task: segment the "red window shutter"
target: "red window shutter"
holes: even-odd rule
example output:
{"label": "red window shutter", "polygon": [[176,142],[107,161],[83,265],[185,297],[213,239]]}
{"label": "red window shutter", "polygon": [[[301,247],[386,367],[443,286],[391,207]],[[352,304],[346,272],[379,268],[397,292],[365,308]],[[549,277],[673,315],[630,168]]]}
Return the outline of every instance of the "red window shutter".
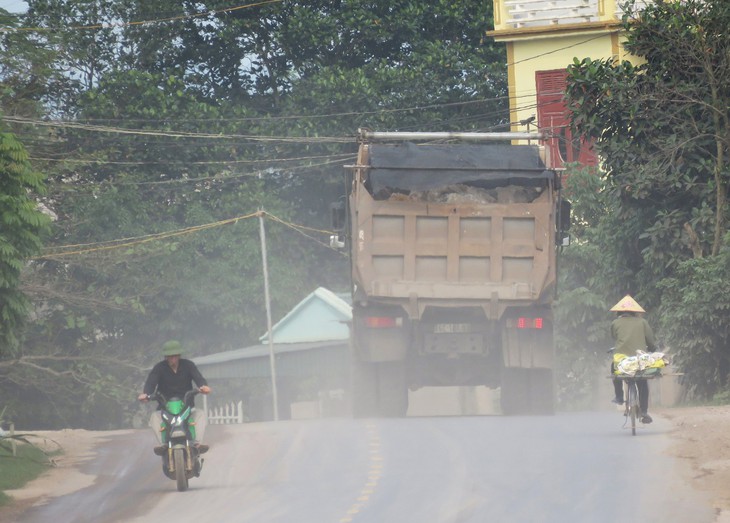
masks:
{"label": "red window shutter", "polygon": [[563,98],[566,86],[567,71],[562,70],[536,71],[537,108],[538,126],[540,130],[549,132],[553,137],[548,143],[555,167],[562,167],[565,163],[578,162],[584,165],[597,166],[597,159],[591,144],[582,139],[574,139],[570,130],[568,112]]}

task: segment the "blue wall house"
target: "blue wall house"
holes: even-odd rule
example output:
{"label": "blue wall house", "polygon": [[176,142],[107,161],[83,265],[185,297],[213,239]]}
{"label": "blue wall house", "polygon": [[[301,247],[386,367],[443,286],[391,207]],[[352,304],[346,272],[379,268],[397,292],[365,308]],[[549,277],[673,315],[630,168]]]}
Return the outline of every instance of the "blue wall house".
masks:
{"label": "blue wall house", "polygon": [[[306,402],[316,402],[322,416],[344,415],[348,412],[349,370],[349,324],[352,318],[349,296],[344,298],[320,286],[307,296],[277,323],[272,326],[274,359],[277,381],[278,410],[280,419],[291,418],[291,406]],[[209,399],[211,406],[223,401],[243,401],[245,417],[248,421],[262,421],[274,419],[271,385],[270,345],[267,332],[259,338],[260,344],[192,359],[215,390]]]}

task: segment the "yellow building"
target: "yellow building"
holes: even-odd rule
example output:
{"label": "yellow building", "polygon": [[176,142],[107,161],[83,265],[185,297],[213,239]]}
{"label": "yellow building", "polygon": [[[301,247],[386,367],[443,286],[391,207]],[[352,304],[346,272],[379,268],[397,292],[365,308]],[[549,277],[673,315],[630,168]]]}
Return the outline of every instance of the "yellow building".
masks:
{"label": "yellow building", "polygon": [[[494,0],[494,30],[487,33],[498,42],[506,42],[511,126],[513,131],[524,131],[529,126],[537,125],[540,130],[549,131],[554,138],[550,140],[551,152],[559,167],[565,162],[578,161],[587,165],[596,165],[596,158],[589,146],[573,139],[567,126],[568,120],[563,98],[566,76],[566,68],[575,58],[582,59],[588,57],[595,59],[614,57],[620,60],[630,59],[623,49],[620,22],[623,15],[621,7],[625,0]],[[637,7],[642,7],[645,3],[637,0]]]}

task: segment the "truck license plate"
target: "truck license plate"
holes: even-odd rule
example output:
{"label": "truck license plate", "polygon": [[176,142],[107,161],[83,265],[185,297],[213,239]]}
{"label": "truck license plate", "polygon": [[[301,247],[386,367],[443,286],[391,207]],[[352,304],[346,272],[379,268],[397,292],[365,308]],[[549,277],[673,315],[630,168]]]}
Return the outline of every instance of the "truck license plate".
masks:
{"label": "truck license plate", "polygon": [[434,333],[466,333],[471,332],[471,325],[467,323],[468,324],[458,323],[440,323],[434,325]]}

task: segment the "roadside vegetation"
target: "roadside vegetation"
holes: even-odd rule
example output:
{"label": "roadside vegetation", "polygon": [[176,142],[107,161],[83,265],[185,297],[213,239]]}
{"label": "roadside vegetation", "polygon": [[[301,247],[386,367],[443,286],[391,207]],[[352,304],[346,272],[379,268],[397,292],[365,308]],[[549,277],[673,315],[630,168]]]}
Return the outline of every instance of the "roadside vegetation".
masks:
{"label": "roadside vegetation", "polygon": [[[0,223],[0,398],[18,427],[108,429],[126,425],[135,414],[134,398],[163,341],[181,338],[190,354],[199,355],[252,345],[267,328],[256,212],[265,209],[273,317],[279,317],[320,284],[337,291],[349,289],[348,260],[329,248],[330,205],[345,194],[343,166],[354,162],[356,129],[468,131],[506,130],[509,120],[505,48],[484,36],[492,27],[492,2],[395,0],[390,2],[273,1],[232,7],[230,2],[113,1],[53,2],[29,0],[25,15],[0,12]],[[578,57],[570,69],[569,101],[577,134],[592,137],[605,162],[601,173],[571,168],[566,191],[573,204],[573,244],[562,252],[557,340],[562,366],[560,389],[585,398],[590,370],[606,363],[608,308],[625,293],[632,293],[649,312],[649,319],[685,373],[690,391],[704,400],[727,390],[730,367],[730,266],[727,195],[730,124],[729,4],[725,0],[659,2],[638,19],[626,19],[627,48],[646,62],[638,66]]]}
{"label": "roadside vegetation", "polygon": [[[505,130],[509,122],[504,47],[484,37],[492,22],[491,1],[300,2],[287,0],[235,5],[218,0],[195,2],[93,0],[72,3],[29,0],[26,14],[0,13],[0,119],[6,146],[0,145],[0,170],[18,169],[17,186],[1,203],[2,228],[29,236],[27,247],[0,236],[0,308],[4,319],[0,333],[0,398],[18,427],[107,429],[126,425],[135,413],[135,397],[150,364],[159,358],[159,347],[167,338],[181,339],[191,356],[250,346],[267,330],[257,212],[265,209],[272,315],[279,318],[319,285],[341,292],[349,289],[347,257],[329,248],[330,205],[345,195],[344,165],[355,161],[357,127],[387,130]],[[25,196],[41,207],[19,209]]]}
{"label": "roadside vegetation", "polygon": [[561,340],[568,356],[586,360],[586,350],[599,356],[609,346],[606,310],[626,293],[631,293],[648,312],[648,318],[683,376],[690,396],[694,401],[727,400],[730,389],[730,237],[728,233],[728,184],[730,180],[730,35],[730,4],[723,1],[690,0],[658,2],[623,20],[627,50],[641,59],[640,64],[577,57],[569,69],[568,99],[575,133],[592,138],[603,161],[600,173],[571,170],[566,193],[574,204],[574,244],[564,251],[560,323],[566,329]]}
{"label": "roadside vegetation", "polygon": [[50,458],[45,452],[34,445],[24,435],[13,436],[3,433],[0,436],[0,469],[2,473],[0,477],[0,506],[10,503],[12,499],[3,491],[21,488],[28,482],[36,478],[51,466]]}
{"label": "roadside vegetation", "polygon": [[48,469],[50,465],[44,453],[35,447],[29,444],[20,442],[17,446],[17,452],[15,456],[6,449],[4,445],[0,446],[0,460],[3,472],[0,476],[0,506],[10,502],[11,498],[3,491],[17,489],[22,487],[29,481],[34,479]]}

